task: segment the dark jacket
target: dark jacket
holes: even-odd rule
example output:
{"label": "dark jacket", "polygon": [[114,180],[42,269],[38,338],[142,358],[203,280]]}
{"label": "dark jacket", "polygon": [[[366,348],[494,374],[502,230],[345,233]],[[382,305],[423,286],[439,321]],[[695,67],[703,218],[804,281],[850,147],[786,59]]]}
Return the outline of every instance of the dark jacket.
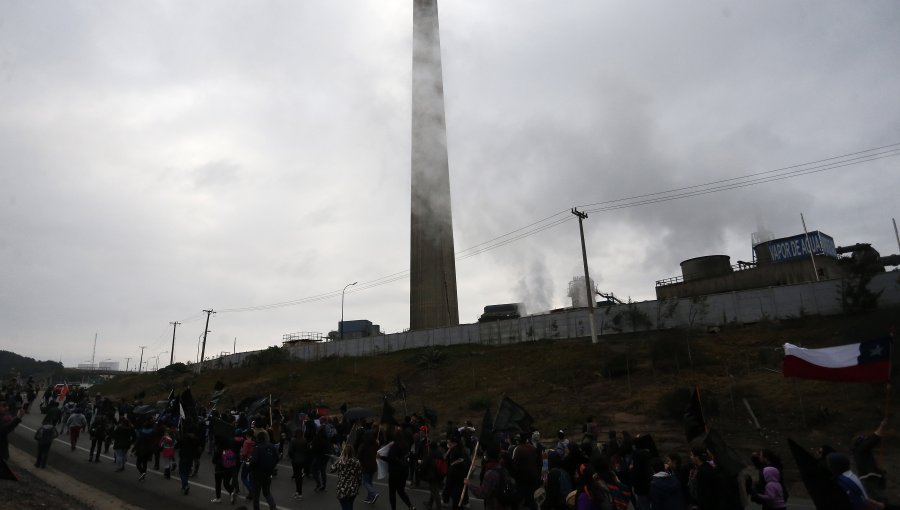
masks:
{"label": "dark jacket", "polygon": [[684,498],[681,491],[681,486],[679,480],[675,476],[670,473],[662,471],[653,475],[650,482],[649,493],[652,510],[685,510]]}
{"label": "dark jacket", "polygon": [[0,418],[0,459],[5,461],[9,459],[8,436],[18,425],[22,420],[16,416],[12,417],[8,420],[9,416],[4,416]]}
{"label": "dark jacket", "polygon": [[696,467],[691,481],[692,487],[692,496],[699,510],[720,510],[720,502],[719,477],[714,467],[709,462],[704,462]]}
{"label": "dark jacket", "polygon": [[136,436],[134,428],[130,424],[124,423],[119,423],[113,431],[112,435],[113,443],[113,448],[117,450],[127,450],[134,443]]}

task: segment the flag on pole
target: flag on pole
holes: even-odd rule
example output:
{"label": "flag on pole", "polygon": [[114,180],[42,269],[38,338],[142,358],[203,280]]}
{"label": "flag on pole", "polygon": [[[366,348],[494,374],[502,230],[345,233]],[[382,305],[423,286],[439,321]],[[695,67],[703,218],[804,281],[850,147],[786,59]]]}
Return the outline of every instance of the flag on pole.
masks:
{"label": "flag on pole", "polygon": [[483,418],[479,438],[479,443],[485,452],[490,446],[497,446],[496,436],[495,436],[493,431],[494,427],[492,415],[489,407],[485,410],[485,414]]}
{"label": "flag on pole", "polygon": [[875,383],[885,383],[890,381],[891,337],[821,349],[807,349],[788,343],[784,344],[783,376],[828,381]]}
{"label": "flag on pole", "polygon": [[704,434],[707,430],[705,421],[702,410],[699,389],[700,388],[695,386],[692,392],[691,397],[685,408],[683,419],[686,439],[689,443],[694,439]]}
{"label": "flag on pole", "polygon": [[406,400],[407,396],[407,392],[406,387],[402,382],[400,377],[398,373],[395,381],[397,389],[395,393],[395,398],[402,400]]}
{"label": "flag on pole", "polygon": [[383,406],[380,421],[380,423],[384,424],[393,425],[398,425],[398,423],[394,416],[395,412],[394,408],[388,403],[388,399],[386,397],[383,401]]}
{"label": "flag on pole", "polygon": [[850,510],[852,507],[846,494],[839,485],[836,479],[824,464],[818,460],[804,448],[789,437],[788,442],[792,455],[796,462],[805,487],[816,508],[839,510]]}
{"label": "flag on pole", "polygon": [[703,439],[703,444],[713,455],[717,467],[721,468],[722,472],[729,476],[734,477],[738,476],[739,474],[747,464],[742,455],[726,443],[724,439],[716,429],[710,428]]}
{"label": "flag on pole", "polygon": [[69,392],[69,387],[67,383],[68,382],[64,382],[63,386],[60,390],[60,392],[58,398],[58,402],[60,405],[64,403]]}
{"label": "flag on pole", "polygon": [[502,400],[495,420],[493,424],[493,431],[500,432],[530,433],[532,428],[533,420],[529,413],[521,406],[504,396]]}

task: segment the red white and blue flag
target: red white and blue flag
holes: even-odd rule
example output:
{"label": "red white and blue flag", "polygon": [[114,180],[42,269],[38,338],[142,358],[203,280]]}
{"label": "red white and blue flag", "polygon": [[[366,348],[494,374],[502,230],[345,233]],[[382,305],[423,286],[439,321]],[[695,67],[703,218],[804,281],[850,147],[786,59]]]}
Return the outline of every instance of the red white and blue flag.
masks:
{"label": "red white and blue flag", "polygon": [[807,349],[788,343],[784,344],[783,376],[828,381],[876,383],[889,382],[891,373],[891,337],[820,349]]}

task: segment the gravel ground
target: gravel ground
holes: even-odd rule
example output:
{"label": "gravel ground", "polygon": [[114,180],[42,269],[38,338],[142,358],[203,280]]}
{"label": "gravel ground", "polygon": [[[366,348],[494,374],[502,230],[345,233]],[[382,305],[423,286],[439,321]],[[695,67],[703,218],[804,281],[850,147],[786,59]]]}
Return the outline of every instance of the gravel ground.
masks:
{"label": "gravel ground", "polygon": [[0,480],[0,493],[2,497],[0,503],[0,509],[6,510],[21,509],[56,509],[79,510],[92,510],[94,507],[85,504],[38,478],[14,463],[10,467],[19,478],[19,482]]}

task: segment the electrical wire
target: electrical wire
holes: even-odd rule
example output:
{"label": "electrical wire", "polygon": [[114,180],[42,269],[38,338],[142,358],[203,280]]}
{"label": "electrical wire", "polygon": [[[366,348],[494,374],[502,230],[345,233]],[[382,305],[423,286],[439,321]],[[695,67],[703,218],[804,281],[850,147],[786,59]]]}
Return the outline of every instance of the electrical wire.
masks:
{"label": "electrical wire", "polygon": [[[663,191],[604,201],[578,206],[583,212],[596,213],[672,201],[758,185],[861,164],[892,157],[900,156],[900,142],[849,153],[800,164]],[[524,226],[458,252],[455,259],[461,261],[518,241],[575,219],[565,210],[551,215]],[[336,298],[345,292],[337,290],[293,300],[263,305],[220,309],[217,313],[233,313],[266,310],[304,304]],[[345,293],[359,292],[409,278],[411,272],[407,269],[361,283]]]}

